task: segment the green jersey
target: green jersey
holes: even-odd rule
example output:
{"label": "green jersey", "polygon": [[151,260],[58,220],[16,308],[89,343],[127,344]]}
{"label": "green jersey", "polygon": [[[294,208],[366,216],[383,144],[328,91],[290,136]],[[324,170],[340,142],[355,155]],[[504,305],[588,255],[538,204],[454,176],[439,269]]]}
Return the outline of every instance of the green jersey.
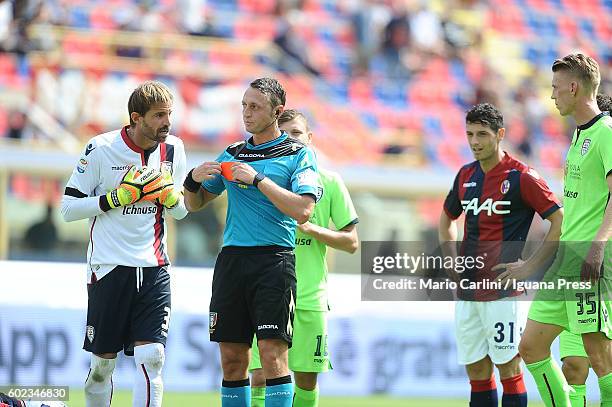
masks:
{"label": "green jersey", "polygon": [[[323,311],[328,310],[327,290],[327,277],[328,271],[326,261],[327,246],[323,243],[297,229],[296,234],[296,245],[295,250],[297,283],[296,308],[304,310],[317,311]],[[331,219],[337,230],[358,222],[358,218],[348,191],[339,175],[330,171],[319,169],[320,183],[322,187],[322,196],[316,204],[309,220],[312,224],[328,228]]]}
{"label": "green jersey", "polygon": [[[612,118],[608,115],[602,113],[586,124],[579,126],[575,132],[567,155],[564,179],[564,215],[560,240],[567,243],[561,246],[563,262],[561,268],[561,275],[579,275],[581,266],[594,238],[602,224],[609,197],[609,190],[606,177],[612,174]],[[610,258],[609,250],[611,245],[607,245],[606,258]],[[610,265],[605,261],[606,270]]]}
{"label": "green jersey", "polygon": [[602,223],[609,196],[609,190],[606,178],[612,173],[612,117],[602,114],[588,123],[578,127],[574,134],[566,161],[564,181],[564,197],[563,201],[564,211],[561,240],[581,242],[592,241]]}

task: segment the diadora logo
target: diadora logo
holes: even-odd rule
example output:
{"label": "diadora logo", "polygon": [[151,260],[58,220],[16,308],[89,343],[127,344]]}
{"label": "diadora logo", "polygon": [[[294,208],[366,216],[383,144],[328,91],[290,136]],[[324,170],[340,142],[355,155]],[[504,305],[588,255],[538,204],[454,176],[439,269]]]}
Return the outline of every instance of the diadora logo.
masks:
{"label": "diadora logo", "polygon": [[114,171],[121,171],[126,170],[131,166],[127,165],[122,165],[124,166],[113,166],[110,168]]}
{"label": "diadora logo", "polygon": [[502,215],[511,213],[509,209],[503,209],[502,207],[511,205],[511,201],[495,201],[491,198],[486,199],[482,204],[479,204],[479,200],[476,197],[471,200],[462,200],[461,203],[465,212],[468,213],[472,211],[474,215],[479,215],[481,212],[486,211],[487,215],[490,216],[494,214]]}
{"label": "diadora logo", "polygon": [[274,324],[266,324],[262,325],[260,325],[256,328],[259,330],[270,329],[278,329],[278,326]]}
{"label": "diadora logo", "polygon": [[242,153],[238,155],[238,158],[262,158],[266,156],[264,154],[256,153]]}

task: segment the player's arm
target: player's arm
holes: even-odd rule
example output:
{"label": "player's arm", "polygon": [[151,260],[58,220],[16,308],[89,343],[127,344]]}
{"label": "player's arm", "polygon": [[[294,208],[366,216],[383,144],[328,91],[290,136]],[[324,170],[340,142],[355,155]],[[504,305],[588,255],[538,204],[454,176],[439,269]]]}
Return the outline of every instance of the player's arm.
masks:
{"label": "player's arm", "polygon": [[[594,241],[606,242],[612,238],[612,199],[609,199],[606,208],[603,221],[595,237]],[[609,190],[609,196],[612,196],[612,173],[606,177]]]}
{"label": "player's arm", "polygon": [[183,141],[179,139],[175,147],[175,161],[173,174],[171,174],[162,170],[162,175],[164,179],[165,185],[157,201],[166,208],[166,212],[175,219],[179,220],[184,218],[188,212],[185,203],[183,189],[183,185],[186,175],[186,158]]}
{"label": "player's arm", "polygon": [[100,182],[99,177],[99,166],[97,161],[98,151],[96,144],[94,140],[90,140],[86,149],[75,167],[67,184],[62,198],[60,211],[65,222],[69,222],[94,217],[104,212],[100,206],[100,198],[94,195],[94,191]]}
{"label": "player's arm", "polygon": [[456,244],[447,244],[456,242],[458,238],[458,234],[457,219],[452,219],[444,209],[440,216],[438,228],[438,235],[439,241],[442,247],[443,255],[448,256],[453,256],[453,258],[457,255]]}
{"label": "player's arm", "polygon": [[[458,254],[456,243],[458,236],[457,219],[452,219],[444,209],[440,216],[438,228],[438,236],[441,250],[443,257],[449,257],[456,260]],[[459,281],[459,275],[454,269],[445,269],[446,273],[451,280],[455,281]]]}
{"label": "player's arm", "polygon": [[548,220],[551,224],[543,242],[526,261],[520,260],[516,262],[505,264],[499,264],[493,267],[492,270],[501,272],[497,279],[505,285],[510,280],[526,280],[540,269],[550,258],[554,256],[558,248],[558,243],[561,233],[561,228],[563,217],[563,211],[557,199],[548,186],[544,179],[533,169],[529,169],[529,171],[522,173],[520,178],[521,186],[520,192],[522,201],[539,213],[542,218]]}
{"label": "player's arm", "polygon": [[457,223],[457,219],[453,219],[448,215],[446,211],[442,211],[439,221],[438,230],[438,234],[439,242],[442,243],[453,241],[457,241],[458,233]]}
{"label": "player's arm", "polygon": [[99,201],[99,197],[93,196],[91,197],[75,188],[67,186],[65,190],[62,198],[60,211],[65,222],[70,222],[78,220],[85,219],[97,216],[105,212],[100,208]]}
{"label": "player's arm", "polygon": [[[457,220],[463,210],[459,196],[459,184],[460,172],[456,175],[452,188],[449,192],[444,202],[442,211],[440,216],[438,228],[438,237],[441,249],[442,255],[456,260],[457,254],[458,256],[456,242],[458,238],[458,233]],[[455,270],[447,269],[445,273],[454,281],[458,281],[459,277]]]}
{"label": "player's arm", "polygon": [[[297,226],[302,232],[307,234],[330,247],[353,254],[359,248],[359,240],[356,226],[359,220],[349,192],[340,176],[334,173],[329,173],[327,182],[323,183],[321,179],[319,180],[324,186],[322,194],[329,196],[330,208],[330,217],[337,229],[338,230],[332,230],[326,227],[309,222]],[[327,219],[323,220],[328,223]]]}
{"label": "player's arm", "polygon": [[[267,177],[258,183],[257,187],[274,205],[274,206],[284,214],[296,220],[300,224],[305,223],[309,218],[315,205],[315,196],[308,194],[300,195],[281,187]],[[240,179],[236,174],[236,169],[234,169],[234,175],[236,179]],[[242,181],[252,185],[253,181],[249,182],[244,180]],[[253,173],[253,178],[257,174]],[[255,171],[249,166],[253,172]]]}
{"label": "player's arm", "polygon": [[301,231],[311,236],[317,240],[335,249],[344,251],[352,254],[358,249],[359,245],[356,223],[352,223],[339,230],[333,230],[308,222],[306,222],[298,226]]}
{"label": "player's arm", "polygon": [[[581,276],[583,280],[598,280],[601,273],[601,266],[603,262],[606,244],[612,236],[612,200],[608,198],[608,202],[604,214],[603,221],[596,234],[581,270]],[[609,191],[609,196],[612,196],[612,170],[606,178]]]}
{"label": "player's arm", "polygon": [[502,271],[498,278],[501,283],[505,285],[508,280],[526,280],[538,271],[546,263],[554,256],[558,248],[563,218],[563,209],[560,208],[545,218],[551,223],[548,231],[542,243],[526,261],[520,260],[516,262],[504,264],[499,264],[493,267],[491,271]]}
{"label": "player's arm", "polygon": [[[319,185],[316,170],[316,160],[311,150],[307,148],[303,148],[296,156],[295,168],[293,171],[291,179],[291,190],[286,189],[276,183],[267,177],[257,182],[256,187],[271,201],[274,206],[284,214],[296,220],[299,225],[308,221],[314,207],[317,192]],[[235,179],[249,185],[253,185],[257,173],[248,163],[237,163],[231,167]]]}
{"label": "player's arm", "polygon": [[[66,221],[80,219],[97,215],[97,214],[121,207],[133,204],[141,200],[146,200],[153,201],[158,197],[162,189],[163,182],[161,174],[159,170],[151,167],[145,167],[139,168],[134,165],[130,165],[123,177],[119,186],[103,195],[94,198],[97,199],[100,212],[95,211],[96,215],[90,215],[89,210],[93,213],[93,209],[88,206],[81,205],[81,201],[72,201],[71,204],[67,202],[64,218]],[[73,197],[80,191],[67,188],[64,195]],[[87,204],[91,204],[91,200],[87,199]],[[84,199],[89,197],[83,197],[79,199]],[[73,218],[67,215],[73,215]]]}
{"label": "player's arm", "polygon": [[[223,190],[223,183],[221,179],[221,167],[219,162],[205,162],[190,171],[187,175],[184,184],[184,192],[185,206],[189,212],[199,211],[220,194]],[[208,190],[208,188],[213,189],[218,193],[214,193]],[[206,183],[205,187],[202,183]]]}

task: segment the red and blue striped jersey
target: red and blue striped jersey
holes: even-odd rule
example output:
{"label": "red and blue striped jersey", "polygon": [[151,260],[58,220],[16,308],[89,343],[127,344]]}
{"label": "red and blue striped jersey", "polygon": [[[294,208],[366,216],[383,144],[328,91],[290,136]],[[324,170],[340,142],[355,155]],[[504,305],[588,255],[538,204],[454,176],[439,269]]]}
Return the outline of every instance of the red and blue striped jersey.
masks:
{"label": "red and blue striped jersey", "polygon": [[[559,202],[546,183],[535,170],[504,152],[502,160],[493,168],[486,173],[482,169],[479,162],[475,161],[462,167],[455,178],[453,186],[445,200],[444,210],[451,219],[456,219],[465,212],[464,236],[460,255],[477,255],[486,251],[485,268],[468,270],[461,277],[475,281],[492,280],[496,278],[498,273],[490,270],[496,264],[517,261],[524,245],[515,243],[502,247],[501,242],[524,242],[529,231],[535,212],[545,219],[561,207]],[[458,290],[459,299],[488,301],[514,295],[516,293],[493,290]]]}

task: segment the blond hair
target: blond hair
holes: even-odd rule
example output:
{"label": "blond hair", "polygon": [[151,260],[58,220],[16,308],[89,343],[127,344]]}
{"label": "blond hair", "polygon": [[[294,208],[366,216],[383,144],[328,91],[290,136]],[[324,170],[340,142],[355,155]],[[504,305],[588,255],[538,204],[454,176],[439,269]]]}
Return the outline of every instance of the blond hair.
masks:
{"label": "blond hair", "polygon": [[130,125],[134,125],[131,115],[132,112],[136,112],[143,116],[150,110],[153,105],[163,103],[173,103],[173,97],[169,88],[163,83],[156,81],[146,81],[137,87],[132,93],[128,102],[128,111],[130,115]]}
{"label": "blond hair", "polygon": [[304,122],[308,131],[310,131],[310,127],[308,123],[308,121],[305,115],[299,111],[294,109],[285,109],[281,114],[278,119],[278,124],[281,125],[281,124],[286,123],[297,118],[301,118]]}
{"label": "blond hair", "polygon": [[577,54],[570,54],[560,59],[555,60],[552,66],[552,72],[563,71],[567,71],[573,76],[586,88],[591,92],[592,96],[596,95],[600,82],[600,73],[598,64],[592,57],[579,53]]}

